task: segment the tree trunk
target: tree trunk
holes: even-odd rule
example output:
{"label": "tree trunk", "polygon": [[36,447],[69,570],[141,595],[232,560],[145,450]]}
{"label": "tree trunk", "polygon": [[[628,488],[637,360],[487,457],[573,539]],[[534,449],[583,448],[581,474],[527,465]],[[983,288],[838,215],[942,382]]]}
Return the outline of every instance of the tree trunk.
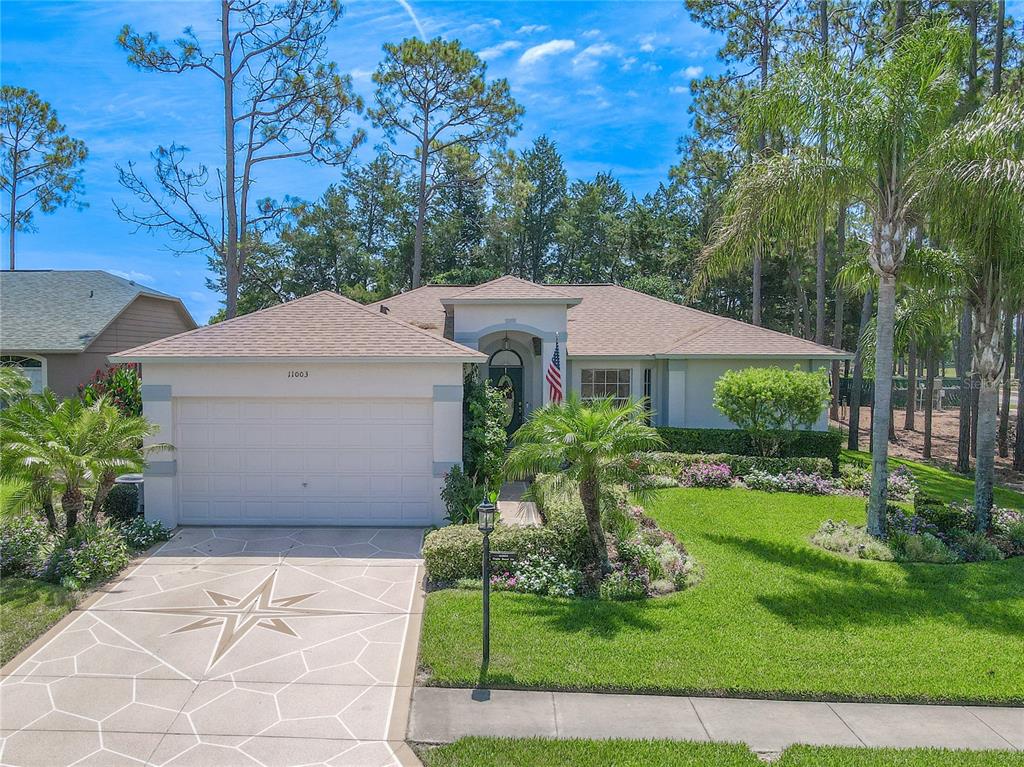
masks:
{"label": "tree trunk", "polygon": [[[11,184],[9,214],[9,271],[15,271],[15,242],[17,215],[17,174],[19,172],[16,159],[12,163],[10,183]],[[12,158],[17,158],[17,147],[11,153]]]}
{"label": "tree trunk", "polygon": [[762,322],[762,275],[763,263],[762,259],[763,245],[758,244],[755,249],[755,253],[753,262],[752,281],[752,324],[756,326],[761,326]]}
{"label": "tree trunk", "polygon": [[1004,55],[1005,15],[1005,0],[998,0],[996,4],[995,39],[995,47],[993,57],[993,75],[992,90],[994,95],[1000,95],[1002,87],[1002,76]]}
{"label": "tree trunk", "polygon": [[102,512],[102,507],[105,500],[113,486],[116,475],[112,474],[107,474],[103,476],[98,484],[91,507],[91,521],[96,522],[100,520]]}
{"label": "tree trunk", "polygon": [[411,286],[414,290],[420,286],[422,277],[423,247],[424,234],[427,205],[427,175],[429,151],[429,146],[427,126],[425,120],[423,141],[421,145],[420,158],[420,170],[418,182],[418,202],[414,244],[414,250],[411,280]]}
{"label": "tree trunk", "polygon": [[975,526],[977,532],[986,532],[989,526],[993,496],[996,415],[998,400],[998,383],[985,376],[981,382],[979,393],[979,418],[977,436],[977,455],[975,473]]}
{"label": "tree trunk", "polygon": [[596,481],[592,479],[586,479],[580,482],[579,493],[585,514],[592,553],[592,563],[603,576],[611,570],[607,552],[607,546],[601,524],[600,499],[599,487]]}
{"label": "tree trunk", "polygon": [[929,460],[932,456],[932,426],[936,371],[936,353],[932,351],[927,354],[927,363],[925,386],[924,417],[924,434],[923,457]]}
{"label": "tree trunk", "polygon": [[980,392],[981,380],[979,375],[976,373],[972,377],[971,384],[970,435],[969,433],[971,457],[977,457],[977,445],[978,423],[980,404]]}
{"label": "tree trunk", "polygon": [[1007,311],[1004,318],[1003,335],[1003,346],[1006,362],[1003,370],[1001,391],[997,442],[999,456],[1004,458],[1009,456],[1009,420],[1012,372],[1011,353],[1013,346],[1013,322],[1014,318],[1011,312]]}
{"label": "tree trunk", "polygon": [[908,354],[907,399],[905,410],[904,429],[911,431],[916,430],[915,414],[916,406],[917,372],[918,368],[917,349],[915,340],[910,340],[909,345]]}
{"label": "tree trunk", "polygon": [[848,448],[852,450],[859,450],[861,391],[863,386],[863,353],[864,335],[871,318],[873,303],[872,291],[868,289],[863,299],[860,319],[858,340],[854,360],[853,371],[851,379]]}
{"label": "tree trunk", "polygon": [[233,63],[231,53],[230,12],[230,0],[221,0],[221,37],[223,65],[223,76],[225,171],[224,185],[226,225],[226,237],[224,254],[226,283],[226,292],[225,315],[228,320],[236,317],[241,275],[241,264],[239,259],[238,244],[239,239],[236,195],[235,120],[233,110]]}
{"label": "tree trunk", "polygon": [[[820,345],[825,343],[826,281],[825,207],[823,203],[818,212],[816,250],[816,319],[814,341]],[[828,7],[827,0],[822,0],[818,3],[821,51],[826,56],[829,44]],[[827,121],[823,116],[819,132],[819,154],[824,160],[828,153],[828,144]]]}
{"label": "tree trunk", "polygon": [[1016,368],[1018,381],[1017,396],[1016,431],[1014,444],[1013,467],[1016,471],[1024,471],[1024,312],[1017,314],[1017,335]]}
{"label": "tree trunk", "polygon": [[[832,344],[834,348],[841,349],[843,344],[844,317],[845,311],[845,294],[841,289],[836,291],[834,309],[834,323]],[[836,231],[837,238],[836,259],[837,269],[842,267],[845,260],[845,239],[846,205],[844,201],[839,207]],[[830,418],[835,421],[839,421],[839,389],[840,365],[838,361],[832,362],[833,394]]]}
{"label": "tree trunk", "polygon": [[61,501],[62,507],[65,513],[65,529],[68,534],[72,533],[77,525],[80,514],[84,507],[84,496],[80,488],[76,487],[72,487],[62,494]]}
{"label": "tree trunk", "polygon": [[53,533],[57,533],[59,528],[53,504],[51,499],[48,498],[42,502],[44,515],[46,519],[49,530]]}
{"label": "tree trunk", "polygon": [[873,406],[874,419],[872,437],[872,473],[871,490],[868,511],[868,532],[876,536],[884,534],[886,506],[888,469],[887,463],[891,397],[893,380],[893,358],[895,299],[896,280],[894,275],[882,274],[879,280],[879,291],[876,328],[875,379]]}
{"label": "tree trunk", "polygon": [[956,470],[961,473],[968,473],[970,469],[970,441],[971,395],[970,383],[971,375],[971,335],[972,321],[971,310],[965,301],[960,326],[960,336],[957,357],[957,367],[960,380],[959,427],[956,466]]}

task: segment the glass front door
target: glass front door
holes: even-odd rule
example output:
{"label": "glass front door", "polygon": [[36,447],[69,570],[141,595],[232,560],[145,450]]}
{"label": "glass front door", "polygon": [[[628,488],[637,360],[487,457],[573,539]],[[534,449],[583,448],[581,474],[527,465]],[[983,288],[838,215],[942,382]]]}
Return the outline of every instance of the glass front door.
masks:
{"label": "glass front door", "polygon": [[521,361],[518,354],[511,350],[505,349],[493,354],[489,362],[488,377],[492,385],[501,392],[505,400],[505,424],[506,432],[510,436],[522,425],[524,414],[523,391],[523,370]]}

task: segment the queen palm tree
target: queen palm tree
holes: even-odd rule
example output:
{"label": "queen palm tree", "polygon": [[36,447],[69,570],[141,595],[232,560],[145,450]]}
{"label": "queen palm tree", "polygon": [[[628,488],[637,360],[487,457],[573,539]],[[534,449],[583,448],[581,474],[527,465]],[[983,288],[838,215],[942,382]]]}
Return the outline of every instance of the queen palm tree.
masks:
{"label": "queen palm tree", "polygon": [[600,501],[603,489],[622,483],[641,495],[645,492],[646,454],[665,445],[656,431],[645,423],[649,412],[643,399],[620,405],[610,398],[585,404],[574,392],[561,404],[551,404],[534,411],[527,422],[517,430],[513,438],[514,446],[506,460],[504,474],[511,479],[522,479],[542,473],[550,473],[560,482],[570,481],[577,485],[586,520],[590,545],[589,557],[593,572],[608,573],[610,569],[605,538],[601,523]]}
{"label": "queen palm tree", "polygon": [[931,185],[923,189],[919,203],[928,207],[938,230],[960,258],[972,320],[973,371],[980,376],[978,422],[976,442],[975,520],[978,531],[988,530],[992,502],[998,390],[1008,352],[1004,343],[1004,315],[1014,310],[1024,290],[1024,164],[1024,104],[1017,93],[992,99],[962,122],[947,130],[928,152],[927,166],[944,183]]}
{"label": "queen palm tree", "polygon": [[[849,73],[823,70],[820,62],[810,59],[782,69],[773,86],[751,97],[745,122],[803,136],[820,130],[823,102],[833,120],[834,147],[827,158],[803,148],[758,159],[737,174],[716,233],[701,257],[708,275],[730,272],[748,261],[756,243],[770,234],[812,232],[823,200],[848,200],[863,207],[872,222],[866,259],[877,280],[878,295],[871,494],[868,511],[868,530],[876,536],[884,532],[896,286],[916,217],[915,202],[921,191],[938,182],[925,155],[953,119],[959,95],[965,37],[945,22],[920,21],[896,38],[881,56],[862,59]],[[810,140],[795,142],[806,148]]]}

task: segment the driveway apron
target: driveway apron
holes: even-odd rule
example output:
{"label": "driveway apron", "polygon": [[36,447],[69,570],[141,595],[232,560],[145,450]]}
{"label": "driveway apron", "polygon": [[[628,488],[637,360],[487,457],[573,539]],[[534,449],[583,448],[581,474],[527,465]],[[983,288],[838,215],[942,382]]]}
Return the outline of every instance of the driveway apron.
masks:
{"label": "driveway apron", "polygon": [[316,764],[375,767],[401,764],[405,721],[421,608],[421,529],[184,528],[132,570],[34,644],[5,669],[0,685],[0,762],[4,765],[174,765],[231,767]]}

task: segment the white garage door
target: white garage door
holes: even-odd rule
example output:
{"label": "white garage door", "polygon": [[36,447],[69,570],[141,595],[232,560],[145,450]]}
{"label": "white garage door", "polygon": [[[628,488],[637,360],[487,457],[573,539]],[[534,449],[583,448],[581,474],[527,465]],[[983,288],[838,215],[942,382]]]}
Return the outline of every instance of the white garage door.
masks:
{"label": "white garage door", "polygon": [[432,475],[432,402],[428,399],[273,399],[177,398],[175,402],[175,439],[181,523],[190,524],[281,524],[285,525],[392,524],[429,524],[438,486]]}

